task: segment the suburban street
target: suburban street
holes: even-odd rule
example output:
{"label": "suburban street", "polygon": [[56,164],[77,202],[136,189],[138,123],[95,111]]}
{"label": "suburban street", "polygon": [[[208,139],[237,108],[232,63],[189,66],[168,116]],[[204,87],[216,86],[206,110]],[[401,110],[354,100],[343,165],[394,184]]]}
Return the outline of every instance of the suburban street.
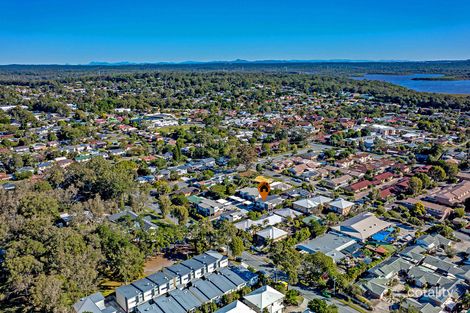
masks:
{"label": "suburban street", "polygon": [[[242,266],[251,267],[258,271],[263,271],[270,277],[274,280],[281,280],[286,281],[287,278],[284,272],[278,270],[274,267],[270,265],[265,261],[265,257],[261,256],[254,255],[248,252],[244,251],[241,256],[242,262]],[[305,299],[309,301],[316,298],[321,299],[326,301],[330,304],[335,304],[338,308],[340,313],[357,313],[357,311],[334,298],[327,298],[306,287],[294,286],[289,286],[289,288],[297,290],[302,293]]]}

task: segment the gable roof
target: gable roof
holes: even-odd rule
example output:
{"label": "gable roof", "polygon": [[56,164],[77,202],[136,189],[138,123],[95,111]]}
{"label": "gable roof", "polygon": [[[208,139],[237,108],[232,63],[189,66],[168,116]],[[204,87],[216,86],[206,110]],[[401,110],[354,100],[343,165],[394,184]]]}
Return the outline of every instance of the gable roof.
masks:
{"label": "gable roof", "polygon": [[244,296],[244,299],[258,308],[262,310],[275,302],[280,300],[286,297],[281,293],[273,288],[269,286],[265,285]]}
{"label": "gable roof", "polygon": [[384,277],[397,274],[401,271],[406,271],[413,267],[413,264],[405,260],[398,257],[393,257],[381,263],[369,270],[369,272],[373,273],[375,276],[380,277]]}
{"label": "gable roof", "polygon": [[86,312],[97,313],[101,313],[101,309],[89,298],[87,297],[74,304],[73,307],[75,311],[75,312],[79,313]]}
{"label": "gable roof", "polygon": [[354,203],[343,199],[344,198],[338,198],[333,201],[329,203],[329,205],[336,208],[343,209],[351,207],[355,204]]}
{"label": "gable roof", "polygon": [[275,240],[282,237],[286,236],[288,233],[281,229],[277,228],[273,226],[270,226],[256,233],[258,236],[268,240],[271,239],[271,240]]}
{"label": "gable roof", "polygon": [[215,312],[216,313],[255,313],[255,311],[254,311],[245,304],[242,302],[238,300],[235,301],[223,307]]}

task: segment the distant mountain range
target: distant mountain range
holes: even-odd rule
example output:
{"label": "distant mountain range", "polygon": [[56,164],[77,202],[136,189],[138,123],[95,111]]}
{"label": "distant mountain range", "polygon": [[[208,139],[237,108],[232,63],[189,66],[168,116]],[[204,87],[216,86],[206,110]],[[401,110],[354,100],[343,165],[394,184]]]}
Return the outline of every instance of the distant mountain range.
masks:
{"label": "distant mountain range", "polygon": [[[83,65],[98,66],[105,66],[146,65],[162,65],[169,64],[167,65],[176,64],[188,65],[195,64],[271,64],[276,63],[274,64],[284,63],[288,64],[293,63],[355,63],[374,62],[378,63],[380,62],[384,63],[399,62],[415,62],[417,61],[401,60],[361,60],[341,59],[319,60],[252,60],[254,61],[239,59],[234,60],[218,61],[192,61],[170,62],[131,62],[127,61],[117,62],[109,62],[93,61],[89,63]],[[424,62],[446,62],[444,61],[421,61]]]}

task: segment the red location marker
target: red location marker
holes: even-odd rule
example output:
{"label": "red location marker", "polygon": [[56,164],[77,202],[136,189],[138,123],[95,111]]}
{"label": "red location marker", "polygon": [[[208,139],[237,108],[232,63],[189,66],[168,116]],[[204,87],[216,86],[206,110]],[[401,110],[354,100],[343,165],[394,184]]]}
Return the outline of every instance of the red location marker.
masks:
{"label": "red location marker", "polygon": [[263,181],[259,183],[258,188],[259,193],[263,201],[266,201],[266,199],[269,194],[270,190],[270,186],[268,182],[264,181]]}

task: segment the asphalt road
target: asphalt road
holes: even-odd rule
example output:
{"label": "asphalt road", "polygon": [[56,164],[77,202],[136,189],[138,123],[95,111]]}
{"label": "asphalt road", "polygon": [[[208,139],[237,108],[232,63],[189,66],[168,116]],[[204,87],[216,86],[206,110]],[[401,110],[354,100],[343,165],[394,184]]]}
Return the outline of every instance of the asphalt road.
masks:
{"label": "asphalt road", "polygon": [[[287,279],[286,275],[282,272],[271,266],[265,261],[265,257],[251,254],[245,251],[241,255],[242,262],[245,266],[249,266],[253,268],[258,271],[263,271],[273,279],[276,279],[286,281]],[[302,293],[305,299],[312,300],[316,298],[321,299],[326,301],[330,304],[333,304],[337,306],[340,313],[359,313],[357,311],[334,298],[326,298],[323,296],[308,288],[301,287],[297,286],[289,286],[290,289],[295,289]]]}
{"label": "asphalt road", "polygon": [[287,277],[285,273],[275,268],[274,266],[267,263],[264,256],[253,255],[248,252],[244,251],[241,257],[242,261],[242,265],[248,267],[248,266],[253,268],[257,271],[262,271],[266,273],[266,275],[275,280],[281,280],[286,281]]}

